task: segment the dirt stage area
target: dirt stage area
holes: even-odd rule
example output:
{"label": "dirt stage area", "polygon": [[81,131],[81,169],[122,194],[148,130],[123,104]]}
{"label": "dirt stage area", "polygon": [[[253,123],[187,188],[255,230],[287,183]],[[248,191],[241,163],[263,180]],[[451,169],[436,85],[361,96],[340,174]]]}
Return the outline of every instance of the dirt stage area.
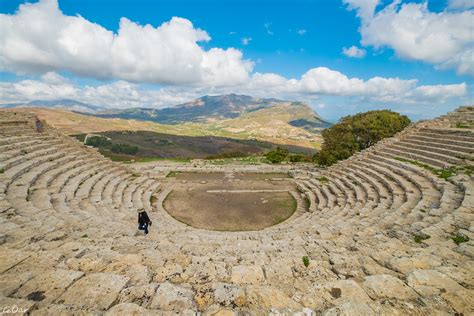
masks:
{"label": "dirt stage area", "polygon": [[[174,175],[176,180],[172,190],[163,203],[164,209],[174,218],[193,227],[212,230],[229,231],[240,231],[259,230],[283,222],[295,212],[297,203],[289,191],[295,191],[295,186],[286,174],[273,174],[215,173],[178,173]],[[269,180],[274,178],[285,179],[277,181]]]}

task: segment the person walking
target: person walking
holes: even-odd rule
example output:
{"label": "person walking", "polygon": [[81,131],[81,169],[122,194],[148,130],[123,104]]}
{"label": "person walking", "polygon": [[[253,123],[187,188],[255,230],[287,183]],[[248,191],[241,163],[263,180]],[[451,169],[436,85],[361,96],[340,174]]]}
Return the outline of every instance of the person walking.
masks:
{"label": "person walking", "polygon": [[38,133],[41,133],[43,129],[42,124],[39,118],[36,115],[35,123],[36,129]]}
{"label": "person walking", "polygon": [[152,224],[152,223],[148,215],[144,209],[142,208],[138,210],[138,225],[139,223],[138,229],[144,231],[144,235],[147,235],[149,231],[148,230],[148,226],[151,226]]}

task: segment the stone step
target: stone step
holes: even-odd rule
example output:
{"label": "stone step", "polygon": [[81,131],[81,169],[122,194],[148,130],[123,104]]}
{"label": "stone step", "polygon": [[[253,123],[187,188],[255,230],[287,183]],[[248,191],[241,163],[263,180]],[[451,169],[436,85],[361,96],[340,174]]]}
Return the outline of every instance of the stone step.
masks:
{"label": "stone step", "polygon": [[435,168],[439,168],[450,167],[453,165],[448,162],[435,159],[422,155],[416,154],[412,152],[409,153],[405,151],[394,148],[385,148],[382,152],[378,152],[378,154],[384,155],[391,158],[396,158],[400,157],[401,158],[419,162],[427,164]]}
{"label": "stone step", "polygon": [[399,151],[403,151],[407,153],[408,154],[415,154],[418,156],[422,156],[426,158],[450,163],[451,164],[460,164],[461,160],[451,155],[447,155],[436,153],[432,151],[430,151],[428,147],[424,150],[415,149],[413,146],[404,147],[400,142],[395,143],[388,148],[393,149],[395,149]]}

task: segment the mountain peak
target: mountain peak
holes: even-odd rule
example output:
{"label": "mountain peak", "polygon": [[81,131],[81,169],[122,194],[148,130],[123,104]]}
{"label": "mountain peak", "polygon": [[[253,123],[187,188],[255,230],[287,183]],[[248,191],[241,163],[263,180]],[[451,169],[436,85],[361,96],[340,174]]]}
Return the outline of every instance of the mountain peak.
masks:
{"label": "mountain peak", "polygon": [[188,102],[171,107],[162,109],[141,108],[129,109],[113,113],[103,113],[97,115],[103,117],[118,117],[128,119],[150,120],[156,122],[164,124],[199,123],[214,123],[218,121],[234,119],[241,117],[258,117],[263,115],[267,118],[275,116],[284,117],[288,124],[310,130],[313,130],[328,126],[328,123],[323,120],[306,104],[302,102],[296,102],[286,101],[270,98],[258,98],[246,95],[241,95],[234,93],[219,95],[206,95]]}

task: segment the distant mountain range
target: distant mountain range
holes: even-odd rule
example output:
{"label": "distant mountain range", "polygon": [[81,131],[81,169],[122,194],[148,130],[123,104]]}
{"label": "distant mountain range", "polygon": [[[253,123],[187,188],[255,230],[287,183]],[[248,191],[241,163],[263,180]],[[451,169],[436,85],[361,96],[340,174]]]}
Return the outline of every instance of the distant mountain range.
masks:
{"label": "distant mountain range", "polygon": [[332,125],[323,119],[310,107],[306,103],[286,101],[269,98],[256,98],[244,95],[230,94],[214,96],[204,96],[195,100],[164,109],[141,108],[119,109],[112,109],[71,100],[37,101],[21,104],[9,104],[0,106],[9,108],[16,107],[29,108],[52,125],[58,127],[71,134],[112,131],[151,131],[168,134],[187,136],[210,136],[223,137],[244,140],[257,140],[271,143],[297,146],[314,149],[320,145],[321,141],[320,131]]}
{"label": "distant mountain range", "polygon": [[283,101],[272,99],[261,99],[243,95],[231,94],[226,95],[210,96],[204,96],[195,100],[174,106],[162,109],[144,108],[132,108],[124,110],[112,110],[97,114],[97,116],[106,117],[117,117],[129,119],[148,120],[166,124],[177,124],[185,122],[207,123],[211,120],[220,119],[229,119],[238,117],[245,113],[272,106]]}
{"label": "distant mountain range", "polygon": [[37,100],[26,103],[1,104],[0,108],[18,108],[37,107],[59,109],[66,109],[72,111],[80,112],[85,113],[95,113],[107,110],[106,108],[100,106],[92,105],[69,99],[61,99],[59,100]]}
{"label": "distant mountain range", "polygon": [[94,113],[91,115],[107,118],[114,118],[131,119],[147,121],[151,121],[164,124],[201,123],[208,124],[223,120],[236,119],[242,117],[251,115],[258,116],[261,110],[267,109],[264,115],[272,115],[268,109],[274,109],[277,111],[283,107],[288,110],[289,118],[287,123],[293,126],[303,128],[309,130],[315,130],[327,127],[331,125],[320,117],[307,105],[301,102],[294,102],[286,101],[270,98],[255,98],[250,96],[233,94],[210,96],[205,96],[186,103],[163,109],[141,108],[134,108],[122,110],[108,110],[98,113]]}
{"label": "distant mountain range", "polygon": [[[245,114],[264,109],[277,108],[290,105],[289,110],[295,114],[292,120],[287,121],[289,124],[296,127],[301,127],[307,130],[325,128],[331,125],[320,117],[306,104],[299,102],[294,102],[284,101],[272,98],[255,98],[250,96],[233,94],[210,96],[204,96],[195,100],[163,109],[145,108],[111,109],[104,106],[93,105],[69,99],[53,100],[37,100],[26,103],[1,104],[0,108],[31,107],[38,107],[54,109],[63,109],[92,115],[105,118],[114,118],[131,119],[156,122],[162,124],[203,123],[213,123],[220,120],[233,119],[240,117]],[[305,113],[300,113],[303,109]]]}

